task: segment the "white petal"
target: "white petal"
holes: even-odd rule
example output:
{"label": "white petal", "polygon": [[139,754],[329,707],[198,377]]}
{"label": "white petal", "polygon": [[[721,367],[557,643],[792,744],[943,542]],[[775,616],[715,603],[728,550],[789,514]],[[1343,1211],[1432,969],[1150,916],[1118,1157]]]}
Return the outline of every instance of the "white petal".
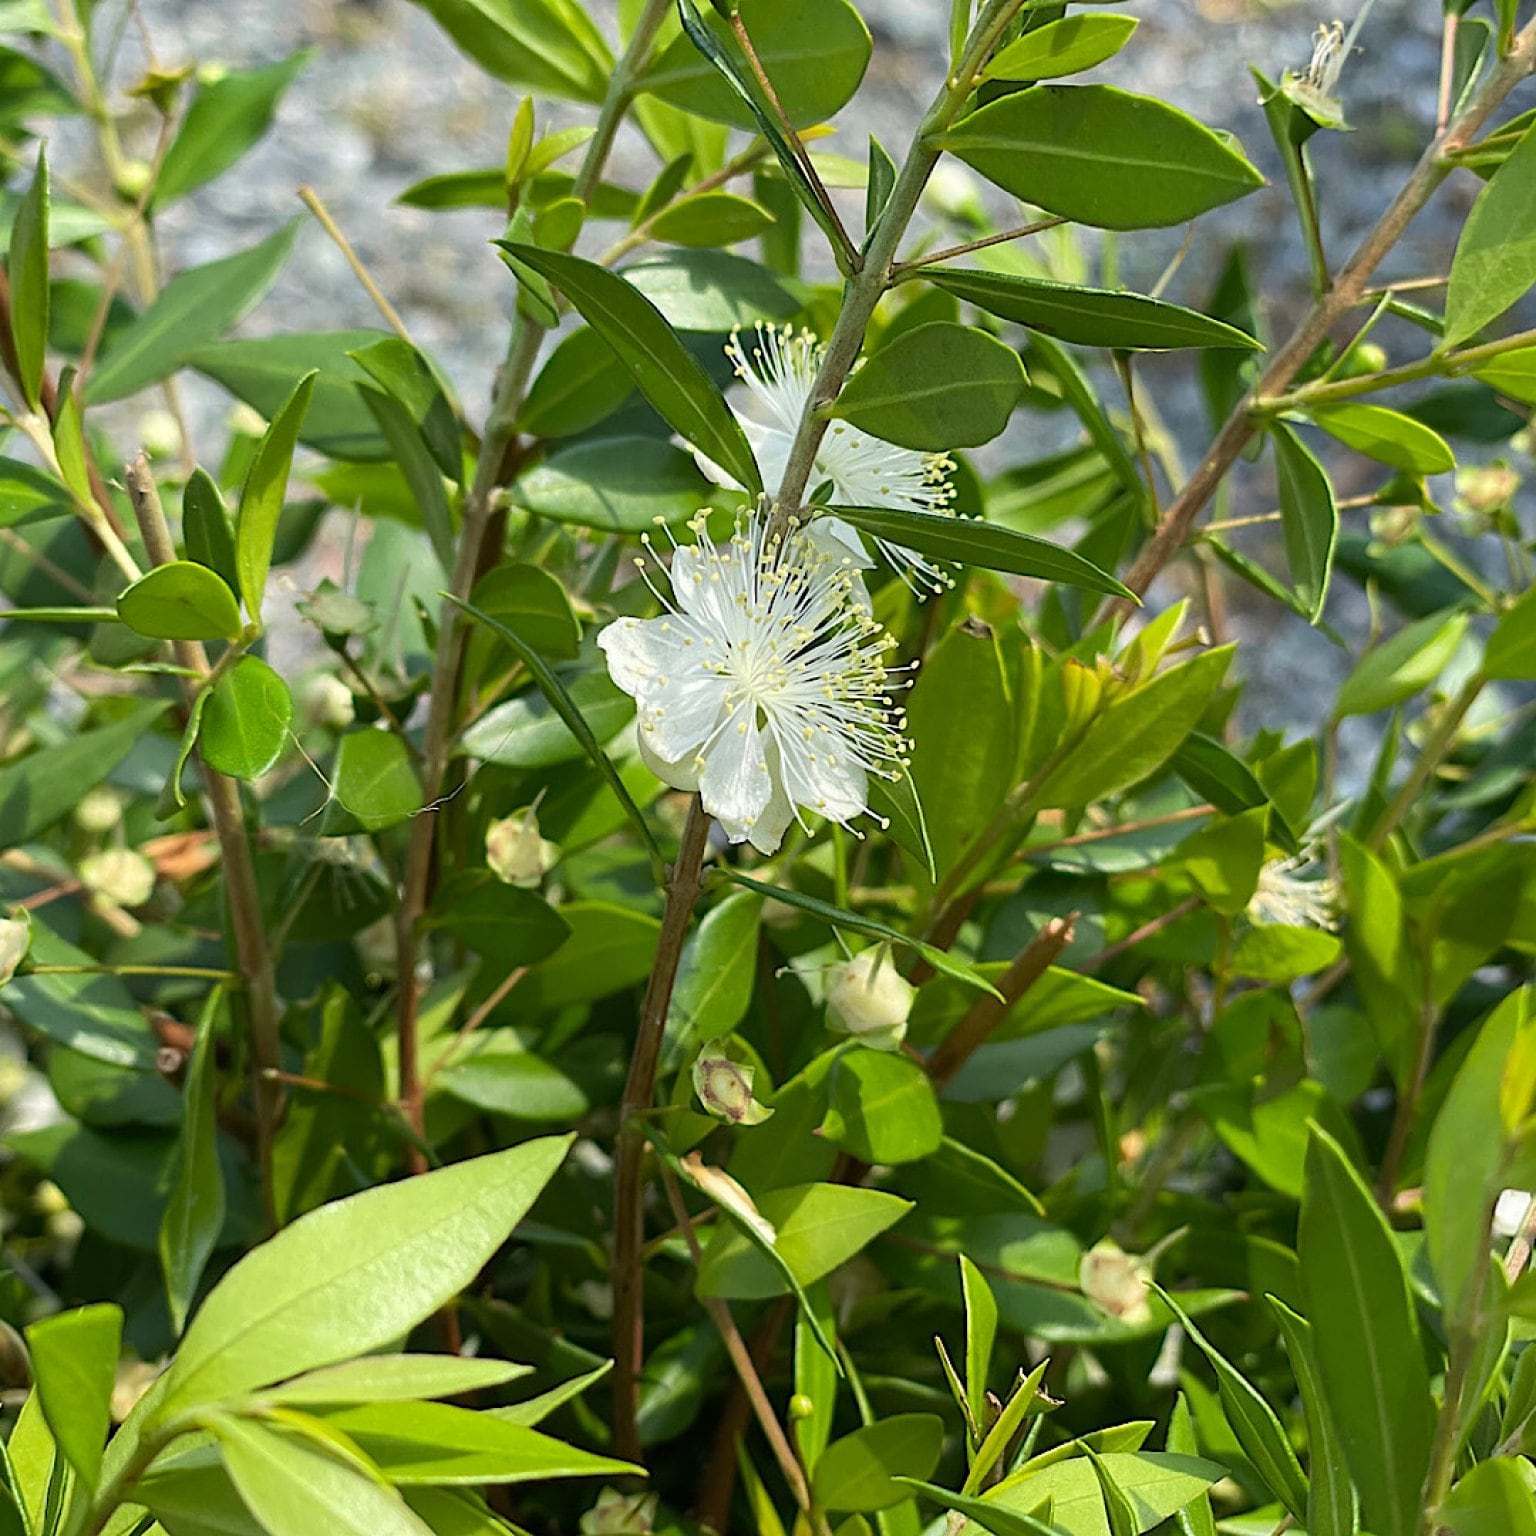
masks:
{"label": "white petal", "polygon": [[784,734],[779,739],[785,789],[794,802],[818,814],[844,823],[867,810],[868,780],[864,768],[851,757],[845,745],[834,732],[820,728],[810,742]]}
{"label": "white petal", "polygon": [[641,620],[625,617],[614,620],[598,634],[597,643],[606,655],[609,672],[616,685],[632,696],[638,697],[651,680],[683,666],[685,653],[681,633],[666,619]]}
{"label": "white petal", "polygon": [[734,717],[727,719],[719,734],[705,752],[706,763],[699,780],[704,808],[718,821],[732,842],[745,841],[771,801],[772,787],[765,754],[765,739],[751,716],[750,708],[741,708]]}
{"label": "white petal", "polygon": [[875,563],[869,555],[857,529],[844,520],[831,515],[821,515],[812,520],[806,530],[806,537],[813,547],[836,559],[850,558],[857,569],[871,569]]}
{"label": "white petal", "polygon": [[752,846],[760,853],[769,856],[778,850],[784,834],[794,817],[794,806],[784,788],[779,770],[779,756],[776,744],[770,740],[766,750],[773,791],[768,803],[749,833]]}
{"label": "white petal", "polygon": [[686,672],[669,675],[646,686],[638,714],[639,736],[663,760],[674,761],[695,752],[709,739],[721,717],[726,681],[713,674],[707,674],[691,666]]}
{"label": "white petal", "polygon": [[691,792],[698,790],[698,775],[695,763],[695,754],[691,750],[679,761],[668,761],[657,755],[648,745],[644,736],[640,735],[637,740],[640,757],[653,774],[664,783],[675,789]]}
{"label": "white petal", "polygon": [[740,421],[759,467],[763,484],[770,496],[775,495],[782,481],[793,442],[792,436],[776,427],[765,426],[741,416]]}

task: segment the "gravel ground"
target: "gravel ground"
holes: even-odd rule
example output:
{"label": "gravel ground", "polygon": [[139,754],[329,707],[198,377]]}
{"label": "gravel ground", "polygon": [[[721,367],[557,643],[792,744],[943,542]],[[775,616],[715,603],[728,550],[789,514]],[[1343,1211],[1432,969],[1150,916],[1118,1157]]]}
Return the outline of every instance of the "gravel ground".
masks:
{"label": "gravel ground", "polygon": [[[317,189],[417,336],[442,359],[473,413],[482,411],[504,336],[512,285],[486,243],[498,230],[488,210],[429,214],[393,205],[398,192],[429,173],[498,162],[516,96],[463,57],[420,9],[402,0],[279,0],[238,8],[205,0],[140,0],[160,59],[249,65],[312,46],[316,55],[283,104],[274,131],[244,163],[170,211],[162,226],[173,265],[196,263],[247,245],[300,210],[295,189],[306,181]],[[1281,179],[1247,68],[1251,61],[1272,76],[1307,62],[1312,29],[1333,13],[1303,0],[1143,0],[1139,35],[1099,77],[1170,101],[1237,135],[1266,174]],[[1328,247],[1339,260],[1389,199],[1433,126],[1440,8],[1426,0],[1378,0],[1341,88],[1355,134],[1322,136],[1316,150]],[[870,131],[897,152],[941,75],[948,0],[862,0],[876,46],[869,78],[830,147],[858,156]],[[1276,187],[1205,220],[1168,296],[1199,303],[1231,239],[1248,243],[1275,334],[1305,305],[1305,259],[1283,189]],[[1315,707],[1297,676],[1328,685],[1347,665],[1340,652],[1269,604],[1234,588],[1238,628],[1263,643],[1245,648],[1249,721],[1314,729]],[[377,324],[375,312],[330,241],[310,228],[278,286],[247,327],[256,332]],[[1400,273],[1442,270],[1475,184],[1462,177],[1415,226],[1388,270]],[[1206,429],[1187,363],[1152,362],[1144,376],[1184,453],[1198,456]],[[1121,241],[1120,274],[1132,285],[1152,284],[1184,238],[1182,231],[1156,231]],[[638,136],[625,134],[616,149],[614,175],[648,181],[655,163]],[[1048,445],[1039,422],[1019,422],[1007,446],[1024,458]],[[205,423],[224,406],[216,390],[193,388],[193,421]],[[1239,511],[1274,506],[1263,471],[1239,497]],[[1340,628],[1359,634],[1362,615],[1340,603]],[[613,29],[612,0],[591,5],[599,25]],[[557,106],[556,121],[581,120],[578,111]]]}

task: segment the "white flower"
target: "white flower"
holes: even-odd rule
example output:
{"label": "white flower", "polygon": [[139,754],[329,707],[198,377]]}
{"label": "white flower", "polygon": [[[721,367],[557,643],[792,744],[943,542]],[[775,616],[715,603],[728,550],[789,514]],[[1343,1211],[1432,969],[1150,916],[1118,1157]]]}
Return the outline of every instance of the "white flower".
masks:
{"label": "white flower", "polygon": [[[948,458],[895,446],[840,421],[832,421],[817,450],[808,484],[810,495],[830,481],[832,504],[895,509],[937,515],[953,515],[950,503],[954,493],[946,478],[953,465]],[[813,392],[824,349],[809,332],[758,326],[750,354],[735,333],[725,349],[751,398],[752,411],[738,416],[770,491],[780,483],[798,429]],[[874,542],[910,587],[936,590],[954,584],[947,572],[912,550],[877,538]],[[869,565],[859,533],[843,519],[823,517],[824,530],[843,544],[858,564]]]}
{"label": "white flower", "polygon": [[1310,862],[1307,855],[1295,859],[1270,861],[1261,867],[1255,892],[1247,907],[1247,915],[1253,922],[1291,926],[1305,926],[1331,930],[1336,926],[1337,891],[1330,879],[1306,880],[1298,878],[1296,871]]}
{"label": "white flower", "polygon": [[1496,1237],[1513,1237],[1520,1231],[1526,1219],[1533,1198],[1530,1192],[1511,1188],[1503,1190],[1498,1197],[1493,1218],[1493,1230]]}
{"label": "white flower", "polygon": [[774,852],[798,806],[844,824],[868,811],[869,775],[898,778],[906,763],[905,716],[890,705],[884,654],[895,642],[871,619],[852,560],[803,529],[766,548],[766,516],[759,512],[740,514],[732,538],[717,546],[706,532],[702,515],[691,524],[697,544],[675,548],[671,566],[672,599],[657,594],[667,611],[656,619],[620,618],[598,636],[615,683],[638,701],[637,737],[642,757],[665,783],[701,794],[703,806],[734,842],[750,841],[762,853]]}
{"label": "white flower", "polygon": [[1281,79],[1281,93],[1309,116],[1320,127],[1342,129],[1348,128],[1338,93],[1340,76],[1374,0],[1363,0],[1347,35],[1343,23],[1338,20],[1318,27],[1314,35],[1312,57],[1302,72],[1286,70]]}
{"label": "white flower", "polygon": [[917,990],[896,971],[887,945],[879,945],[862,951],[836,969],[826,993],[829,1026],[841,1033],[849,1034],[875,1050],[896,1051],[902,1043]]}

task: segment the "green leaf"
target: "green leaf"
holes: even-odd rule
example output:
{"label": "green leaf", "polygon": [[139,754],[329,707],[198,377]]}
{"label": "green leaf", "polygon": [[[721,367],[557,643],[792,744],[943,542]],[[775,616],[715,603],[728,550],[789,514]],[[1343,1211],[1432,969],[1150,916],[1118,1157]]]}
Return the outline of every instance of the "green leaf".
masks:
{"label": "green leaf", "polygon": [[967,1515],[975,1525],[994,1536],[1060,1536],[1060,1528],[1023,1511],[1009,1508],[996,1501],[953,1492],[921,1480],[899,1474],[894,1481],[923,1493],[942,1507]]}
{"label": "green leaf", "polygon": [[660,850],[639,806],[634,801],[611,760],[603,750],[590,724],[564,685],[526,641],[498,618],[448,597],[472,618],[485,625],[504,640],[524,662],[546,700],[605,779],[651,853],[660,860]]}
{"label": "green leaf", "polygon": [[62,1453],[74,1470],[87,1497],[95,1487],[111,1420],[110,1408],[121,1342],[123,1313],[117,1305],[100,1304],[70,1309],[27,1327],[26,1334],[37,1391],[44,1414]]}
{"label": "green leaf", "polygon": [[1213,820],[1184,840],[1177,851],[1185,870],[1209,906],[1230,918],[1245,912],[1254,895],[1265,858],[1265,810],[1259,807],[1236,816]]}
{"label": "green leaf", "polygon": [[1089,69],[1113,56],[1126,44],[1139,22],[1131,17],[1078,15],[1064,17],[1031,30],[997,52],[981,72],[984,79],[1031,81],[1057,78]]}
{"label": "green leaf", "polygon": [[656,308],[620,277],[595,264],[571,255],[514,242],[499,242],[516,263],[530,267],[561,290],[589,324],[602,335],[649,402],[667,423],[755,496],[763,487],[746,435],[713,382],[687,350]]}
{"label": "green leaf", "polygon": [[473,952],[493,957],[507,968],[535,963],[553,952],[569,937],[570,929],[559,913],[534,891],[508,885],[483,868],[457,870],[442,883],[427,920],[429,926],[445,931]]}
{"label": "green leaf", "polygon": [[686,333],[724,334],[762,320],[784,322],[795,316],[802,303],[774,274],[758,264],[734,253],[687,249],[625,268],[624,280],[651,302],[674,330]]}
{"label": "green leaf", "polygon": [[1140,1527],[1137,1515],[1125,1493],[1121,1490],[1092,1444],[1085,1440],[1082,1445],[1083,1453],[1092,1465],[1103,1498],[1110,1536],[1138,1536]]}
{"label": "green leaf", "polygon": [[198,468],[189,476],[183,489],[182,510],[182,529],[186,555],[189,559],[217,573],[234,593],[238,588],[238,573],[233,524],[229,516],[217,483],[205,470]]}
{"label": "green leaf", "polygon": [[1504,1456],[1477,1463],[1457,1484],[1435,1513],[1436,1524],[1459,1536],[1536,1536],[1536,1499],[1526,1473],[1530,1463]]}
{"label": "green leaf", "polygon": [[1536,680],[1536,588],[1532,588],[1502,614],[1489,638],[1484,652],[1483,671],[1488,678],[1506,680]]}
{"label": "green leaf", "polygon": [[1274,422],[1269,427],[1275,449],[1282,526],[1288,563],[1298,606],[1315,624],[1322,612],[1328,588],[1338,531],[1338,516],[1331,484],[1317,458],[1290,428]]}
{"label": "green leaf", "polygon": [[218,339],[248,313],[271,286],[289,256],[301,225],[295,220],[252,248],[179,274],[169,282],[152,304],[121,332],[87,379],[83,393],[86,404],[98,404],[124,398],[167,378],[207,344]]}
{"label": "green leaf", "polygon": [[377,424],[403,477],[413,504],[439,563],[445,570],[452,567],[454,555],[452,519],[448,496],[441,471],[434,461],[407,409],[387,393],[361,385],[358,393]]}
{"label": "green leaf", "polygon": [[1536,284],[1536,127],[1528,128],[1478,196],[1459,236],[1446,293],[1446,315],[1443,345],[1449,348],[1463,343],[1501,315]]}
{"label": "green leaf", "polygon": [[196,1037],[184,1081],[182,1121],[172,1187],[158,1235],[158,1250],[173,1330],[182,1333],[200,1280],[225,1221],[226,1199],[217,1146],[218,1086],[215,1039],[222,995],[216,988],[201,1011]]}
{"label": "green leaf", "polygon": [[589,326],[581,326],[559,342],[532,383],[517,415],[517,429],[531,436],[545,438],[568,436],[583,432],[614,413],[633,393],[633,382],[600,334]]}
{"label": "green leaf", "polygon": [[[1003,431],[1028,382],[1017,353],[982,330],[943,322],[935,322],[905,331],[866,360],[842,389],[832,413],[860,431],[910,449],[941,451],[986,443]],[[833,434],[847,430],[833,426]]]}
{"label": "green leaf", "polygon": [[49,179],[46,149],[40,145],[34,175],[17,211],[10,233],[7,272],[10,284],[11,330],[19,381],[27,406],[35,411],[39,404],[47,344],[50,296],[49,281]]}
{"label": "green leaf", "polygon": [[1307,1520],[1308,1484],[1279,1419],[1263,1396],[1209,1341],[1178,1304],[1176,1297],[1157,1287],[1157,1293],[1176,1316],[1192,1342],[1203,1352],[1216,1374],[1222,1410],[1243,1451],[1271,1492],[1300,1523]]}
{"label": "green leaf", "polygon": [[483,1028],[474,1033],[466,1046],[454,1053],[452,1063],[435,1074],[433,1089],[480,1110],[535,1124],[568,1124],[586,1114],[592,1106],[583,1086],[561,1068],[528,1050],[513,1030]]}
{"label": "green leaf", "polygon": [[1241,935],[1232,954],[1232,975],[1273,984],[1282,984],[1323,971],[1338,960],[1342,946],[1336,934],[1314,928],[1266,923],[1251,927]]}
{"label": "green leaf", "polygon": [[1263,186],[1263,177],[1231,143],[1165,103],[1105,86],[1041,86],[1003,96],[972,113],[935,141],[1003,189],[1053,214],[1101,228],[1132,229],[1179,224]]}
{"label": "green leaf", "polygon": [[1079,553],[1033,535],[973,520],[884,507],[838,507],[832,509],[838,517],[877,537],[940,560],[1027,576],[1135,600],[1134,595],[1115,578]]}
{"label": "green leaf", "polygon": [[1260,349],[1260,343],[1240,329],[1190,309],[1141,294],[1084,287],[1021,275],[939,267],[923,268],[923,276],[935,286],[998,317],[1071,343],[1127,350],[1161,350],[1194,347]]}
{"label": "green leaf", "polygon": [[348,732],[339,743],[333,783],[334,799],[370,832],[392,826],[422,809],[422,792],[417,772],[403,740],[384,728],[374,728]]}
{"label": "green leaf", "polygon": [[1455,454],[1441,435],[1414,418],[1378,405],[1352,402],[1309,411],[1310,420],[1339,441],[1378,461],[1412,474],[1429,475],[1447,472],[1455,468]]}
{"label": "green leaf", "polygon": [[230,70],[211,82],[200,84],[165,155],[154,183],[150,206],[161,209],[230,169],[262,138],[271,126],[279,100],[312,56],[310,50],[300,50],[284,60],[254,69]]}
{"label": "green leaf", "polygon": [[612,1367],[612,1361],[605,1361],[596,1367],[531,1398],[503,1407],[486,1410],[491,1415],[506,1422],[533,1427],[559,1407],[579,1396],[608,1375]]}
{"label": "green leaf", "polygon": [[30,465],[12,459],[0,458],[0,528],[12,528],[32,522],[72,515],[75,510],[75,502],[67,486],[52,476]]}
{"label": "green leaf", "polygon": [[1356,1536],[1358,1526],[1355,1491],[1349,1475],[1349,1465],[1339,1440],[1325,1394],[1315,1352],[1311,1325],[1272,1295],[1265,1297],[1280,1326],[1302,1401],[1308,1439],[1310,1476],[1305,1526],[1310,1536]]}
{"label": "green leaf", "polygon": [[1428,1465],[1433,1418],[1429,1385],[1413,1302],[1397,1246],[1376,1203],[1337,1142],[1314,1125],[1307,1154],[1298,1243],[1302,1277],[1324,1390],[1354,1480],[1359,1489],[1364,1521],[1377,1536],[1413,1536],[1419,1525],[1419,1496]]}
{"label": "green leaf", "polygon": [[178,640],[232,639],[240,634],[241,622],[238,601],[224,580],[207,566],[189,561],[174,561],[154,568],[118,596],[116,607],[119,618],[138,633],[151,638]]}
{"label": "green leaf", "polygon": [[1468,623],[1467,614],[1444,610],[1409,624],[1369,651],[1360,659],[1341,687],[1334,710],[1336,718],[1376,712],[1406,701],[1433,683],[1458,649]]}
{"label": "green leaf", "polygon": [[521,1004],[531,1009],[559,1007],[578,1002],[588,1002],[638,984],[648,976],[654,963],[660,925],[656,919],[642,911],[598,901],[570,901],[559,908],[559,915],[571,928],[571,937],[548,959],[536,966],[518,987]]}
{"label": "green leaf", "polygon": [[[771,1190],[756,1199],[757,1210],[775,1229],[774,1249],[802,1287],[808,1286],[848,1260],[912,1209],[911,1202],[881,1191],[819,1182]],[[709,1238],[698,1273],[699,1294],[746,1300],[777,1296],[789,1289],[783,1277],[748,1238],[734,1228],[721,1227]]]}
{"label": "green leaf", "polygon": [[761,882],[730,868],[722,867],[716,872],[719,876],[774,900],[810,913],[837,929],[860,933],[906,948],[922,957],[935,971],[997,996],[1001,995],[971,967],[942,950],[905,935],[896,928],[872,918],[844,910],[798,891]]}
{"label": "green leaf", "polygon": [[413,346],[396,336],[387,335],[351,352],[350,356],[378,386],[403,408],[441,476],[454,481],[462,479],[464,471],[462,430],[440,378],[429,361]]}
{"label": "green leaf", "polygon": [[869,1164],[894,1165],[924,1159],[937,1151],[943,1138],[943,1124],[933,1086],[921,1066],[900,1055],[855,1048],[840,1055],[829,1079],[829,1109],[821,1132],[852,1155]]}
{"label": "green leaf", "polygon": [[310,1212],[246,1255],[221,1280],[195,1316],[170,1369],[157,1415],[163,1422],[183,1411],[383,1347],[397,1340],[469,1283],[519,1223],[563,1159],[572,1137],[543,1138],[360,1193]]}
{"label": "green leaf", "polygon": [[[634,717],[634,703],[604,671],[565,668],[550,672],[550,686],[560,691],[552,695],[543,689],[543,679],[534,674],[540,691],[520,694],[484,714],[463,733],[458,745],[460,753],[510,768],[541,768],[578,760],[584,751],[583,726],[599,744],[612,740]],[[579,724],[568,723],[573,716]]]}
{"label": "green leaf", "polygon": [[0,850],[25,845],[71,811],[83,795],[113,772],[169,705],[162,701],[137,704],[113,723],[69,737],[57,746],[47,747],[0,767]]}
{"label": "green leaf", "polygon": [[[966,1396],[971,1418],[979,1431],[986,1425],[988,1416],[988,1393],[987,1384],[997,1329],[998,1310],[995,1298],[983,1274],[969,1258],[962,1254],[959,1263],[966,1326],[965,1381]],[[1032,1400],[1035,1388],[1031,1387],[1028,1394]]]}
{"label": "green leaf", "polygon": [[903,1484],[910,1478],[926,1479],[938,1464],[944,1433],[943,1421],[934,1414],[897,1414],[865,1426],[831,1443],[817,1460],[811,1487],[818,1505],[831,1511],[872,1511],[889,1508],[909,1496]]}
{"label": "green leaf", "polygon": [[760,203],[738,194],[716,191],[698,194],[680,199],[665,208],[651,221],[650,230],[653,239],[681,246],[721,247],[754,238],[774,222],[773,217]]}
{"label": "green leaf", "polygon": [[931,880],[936,878],[935,860],[924,812],[909,773],[894,781],[876,778],[869,781],[869,808],[873,815],[883,819],[885,836],[913,857]]}
{"label": "green leaf", "polygon": [[574,660],[580,649],[581,628],[566,590],[554,576],[539,566],[515,562],[497,566],[478,581],[470,599],[472,607],[506,624],[540,654],[555,660]]}
{"label": "green leaf", "polygon": [[1248,765],[1220,740],[1194,731],[1173,755],[1171,766],[1192,791],[1226,814],[1234,816],[1261,806],[1271,806],[1269,830],[1271,836],[1291,853],[1299,853],[1299,846],[1292,831]]}
{"label": "green leaf", "polygon": [[613,59],[599,32],[575,0],[416,0],[468,56],[497,78],[540,94],[597,104],[602,101],[614,69]]}
{"label": "green leaf", "polygon": [[710,910],[685,944],[667,1018],[667,1038],[674,1051],[685,1050],[699,1042],[729,1035],[743,1019],[750,1005],[758,971],[757,958],[762,899],[750,893],[736,891]]}
{"label": "green leaf", "polygon": [[[799,129],[830,119],[849,101],[863,77],[871,51],[870,33],[848,0],[742,0],[737,11],[790,122]],[[759,126],[755,117],[686,36],[679,37],[640,75],[639,88],[690,113],[753,131]],[[704,20],[734,63],[739,58],[730,29],[713,13]],[[744,59],[736,67],[745,75]]]}
{"label": "green leaf", "polygon": [[400,1494],[376,1478],[343,1440],[337,1445],[269,1425],[265,1420],[209,1415],[208,1426],[218,1443],[227,1472],[242,1500],[268,1536],[311,1536],[320,1529],[341,1536],[429,1536],[428,1527],[408,1508]]}
{"label": "green leaf", "polygon": [[671,525],[687,521],[708,501],[713,491],[693,456],[673,443],[651,436],[625,436],[581,441],[559,448],[512,483],[512,502],[530,512],[560,522],[612,532],[636,534],[651,531],[658,517]]}
{"label": "green leaf", "polygon": [[[1029,1464],[990,1490],[984,1504],[996,1503],[1015,1511],[1036,1511],[1047,1498],[1052,1500],[1051,1525],[1080,1536],[1107,1536],[1108,1528],[1099,1474],[1086,1456],[1074,1456],[1032,1468]],[[1146,1532],[1193,1501],[1226,1472],[1218,1464],[1191,1456],[1149,1452],[1105,1452],[1099,1454],[1101,1463],[1131,1507],[1139,1532]]]}
{"label": "green leaf", "polygon": [[210,693],[202,715],[199,745],[203,760],[217,771],[242,780],[256,780],[276,763],[286,745],[293,714],[293,700],[286,683],[266,662],[247,654],[219,679]]}
{"label": "green leaf", "polygon": [[510,1421],[440,1402],[360,1402],[324,1412],[320,1417],[327,1429],[345,1434],[393,1484],[509,1484],[560,1477],[618,1475],[642,1470],[628,1463],[592,1454]]}
{"label": "green leaf", "polygon": [[257,446],[242,487],[236,526],[237,566],[241,593],[248,614],[259,624],[279,517],[283,506],[300,427],[315,389],[316,372],[302,376]]}

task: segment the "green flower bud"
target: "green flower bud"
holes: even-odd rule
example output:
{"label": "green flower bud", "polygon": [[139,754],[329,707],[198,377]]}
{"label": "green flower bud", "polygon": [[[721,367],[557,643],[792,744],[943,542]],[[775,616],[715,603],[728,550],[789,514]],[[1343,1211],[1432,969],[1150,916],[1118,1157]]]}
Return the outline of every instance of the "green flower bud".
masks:
{"label": "green flower bud", "polygon": [[488,865],[497,878],[513,886],[528,888],[537,887],[559,858],[559,849],[541,836],[533,807],[490,823],[486,833],[486,855]]}
{"label": "green flower bud", "polygon": [[93,893],[123,907],[132,908],[143,905],[153,892],[156,880],[155,866],[139,852],[125,848],[110,848],[89,856],[80,863],[78,873],[82,884]]}

